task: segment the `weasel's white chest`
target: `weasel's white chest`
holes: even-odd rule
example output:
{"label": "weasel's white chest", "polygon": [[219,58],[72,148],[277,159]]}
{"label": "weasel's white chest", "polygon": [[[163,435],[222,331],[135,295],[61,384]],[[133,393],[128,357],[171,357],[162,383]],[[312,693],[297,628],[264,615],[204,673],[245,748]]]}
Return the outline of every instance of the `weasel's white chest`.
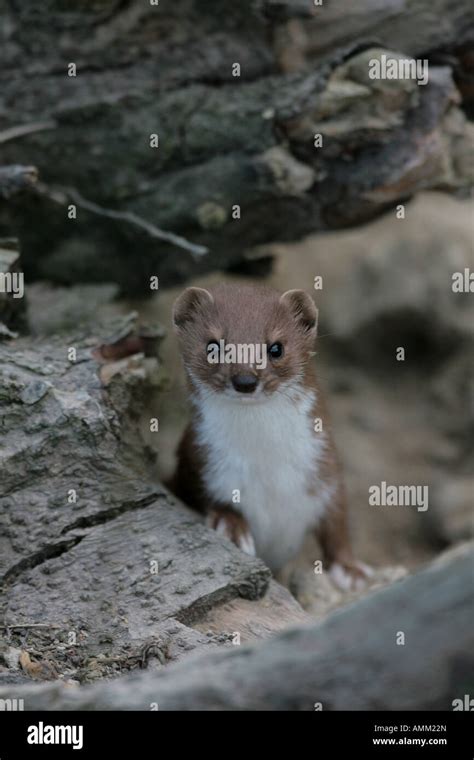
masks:
{"label": "weasel's white chest", "polygon": [[299,550],[307,529],[317,524],[331,497],[327,484],[318,484],[319,463],[324,455],[325,439],[322,434],[314,432],[311,411],[314,400],[313,393],[300,394],[299,400],[280,394],[261,404],[242,404],[220,397],[208,398],[200,403],[201,418],[197,428],[199,442],[206,447],[207,459],[204,474],[206,489],[212,497],[242,513],[248,521],[258,554],[274,571],[280,568]]}

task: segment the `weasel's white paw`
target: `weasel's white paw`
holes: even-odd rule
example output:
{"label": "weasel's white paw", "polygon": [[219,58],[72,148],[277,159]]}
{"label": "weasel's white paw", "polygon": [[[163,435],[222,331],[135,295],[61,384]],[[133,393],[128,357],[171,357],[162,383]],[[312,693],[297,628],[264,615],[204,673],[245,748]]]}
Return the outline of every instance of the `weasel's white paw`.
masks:
{"label": "weasel's white paw", "polygon": [[350,591],[354,590],[359,591],[364,589],[373,573],[372,569],[367,565],[361,562],[355,561],[348,563],[333,563],[329,569],[329,574],[335,585],[342,591]]}
{"label": "weasel's white paw", "polygon": [[220,511],[216,510],[208,514],[205,522],[219,534],[225,537],[233,543],[242,551],[252,556],[256,556],[256,549],[254,541],[247,524],[244,518],[233,512]]}
{"label": "weasel's white paw", "polygon": [[242,534],[239,538],[237,545],[241,550],[245,553],[252,556],[256,556],[256,549],[254,540],[250,532],[247,532]]}

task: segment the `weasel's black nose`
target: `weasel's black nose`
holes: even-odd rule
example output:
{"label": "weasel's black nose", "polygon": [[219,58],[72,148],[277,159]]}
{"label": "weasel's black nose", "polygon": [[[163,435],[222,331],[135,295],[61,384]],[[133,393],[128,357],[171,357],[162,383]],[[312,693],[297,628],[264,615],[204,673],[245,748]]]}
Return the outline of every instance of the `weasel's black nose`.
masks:
{"label": "weasel's black nose", "polygon": [[254,375],[248,374],[238,374],[231,377],[232,384],[236,391],[244,393],[252,393],[256,388],[258,384],[258,379]]}

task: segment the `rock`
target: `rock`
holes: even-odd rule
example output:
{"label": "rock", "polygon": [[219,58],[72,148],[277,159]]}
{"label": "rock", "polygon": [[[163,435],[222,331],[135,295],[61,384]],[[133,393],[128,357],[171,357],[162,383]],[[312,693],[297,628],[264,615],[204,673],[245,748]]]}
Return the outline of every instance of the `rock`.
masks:
{"label": "rock", "polygon": [[449,436],[461,449],[461,466],[468,469],[472,460],[472,438],[474,434],[474,354],[471,343],[467,341],[440,369],[438,373],[432,378],[428,389],[433,407],[436,421],[446,432]]}
{"label": "rock", "polygon": [[[309,238],[290,250],[280,245],[264,250],[278,257],[274,280],[288,283],[286,287],[305,287],[312,291],[320,309],[321,333],[330,333],[333,341],[339,341],[352,356],[372,361],[376,355],[377,365],[384,361],[392,363],[396,346],[405,346],[407,355],[405,364],[444,359],[464,342],[471,340],[474,317],[474,303],[469,292],[453,292],[453,274],[467,268],[474,272],[474,251],[472,245],[472,202],[458,200],[442,194],[422,193],[405,206],[405,219],[397,219],[395,210],[378,220],[356,230]],[[314,279],[322,276],[322,289],[313,289]],[[295,267],[295,257],[300,265]]]}
{"label": "rock", "polygon": [[430,516],[432,524],[432,530],[439,539],[450,544],[454,544],[472,538],[474,523],[474,477],[468,476],[451,477],[438,483],[435,489],[430,509]]}
{"label": "rock", "polygon": [[78,285],[74,288],[55,287],[45,282],[28,283],[28,309],[30,330],[36,335],[49,335],[74,331],[79,325],[86,326],[93,332],[97,325],[119,315],[120,309],[111,303],[118,293],[118,287],[114,283],[102,284]]}
{"label": "rock", "polygon": [[232,643],[242,644],[262,638],[267,638],[279,631],[292,626],[311,622],[310,616],[304,612],[299,604],[286,588],[272,580],[266,594],[257,604],[244,599],[239,599],[214,607],[205,614],[193,627],[202,632],[207,631],[207,635],[213,636],[224,631],[229,635]]}
{"label": "rock", "polygon": [[4,640],[0,640],[0,665],[7,668],[11,670],[16,670],[20,668],[20,663],[19,659],[22,651],[20,648],[11,646]]}
{"label": "rock", "polygon": [[290,580],[290,587],[292,592],[304,609],[312,618],[321,619],[327,616],[330,612],[347,603],[361,598],[375,590],[391,584],[405,577],[408,572],[406,568],[399,566],[375,568],[371,568],[372,574],[365,587],[358,590],[348,591],[343,591],[335,585],[328,573],[315,574],[311,569],[304,569],[300,566],[293,573]]}

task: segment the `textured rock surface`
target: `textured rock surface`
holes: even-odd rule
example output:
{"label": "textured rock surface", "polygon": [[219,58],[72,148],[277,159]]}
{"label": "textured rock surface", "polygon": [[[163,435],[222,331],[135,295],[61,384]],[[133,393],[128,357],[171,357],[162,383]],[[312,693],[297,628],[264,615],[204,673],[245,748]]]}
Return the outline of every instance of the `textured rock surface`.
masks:
{"label": "textured rock surface", "polygon": [[440,484],[431,513],[434,534],[451,544],[472,538],[474,525],[474,477],[467,475],[463,475],[446,480]]}

